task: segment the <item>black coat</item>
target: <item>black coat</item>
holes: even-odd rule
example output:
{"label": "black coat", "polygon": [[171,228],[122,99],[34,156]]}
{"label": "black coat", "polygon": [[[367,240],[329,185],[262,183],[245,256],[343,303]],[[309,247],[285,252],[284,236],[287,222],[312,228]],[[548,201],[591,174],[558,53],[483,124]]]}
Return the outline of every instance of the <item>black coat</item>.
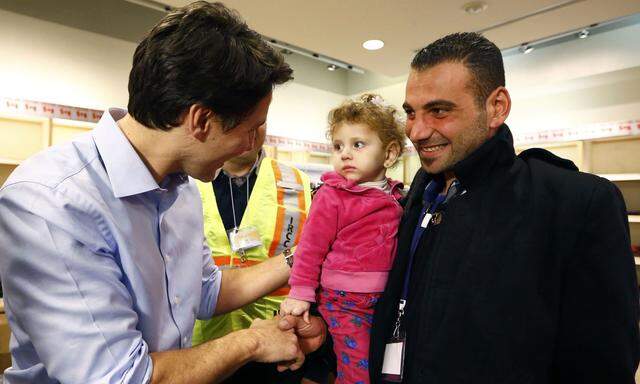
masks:
{"label": "black coat", "polygon": [[[638,291],[625,206],[619,190],[605,179],[578,171],[572,163],[541,149],[528,150],[516,157],[510,131],[505,124],[495,136],[454,167],[454,173],[467,192],[449,201],[444,208],[442,223],[429,229],[418,246],[405,318],[408,334],[404,383],[448,384],[453,383],[575,383],[632,384],[640,353]],[[371,339],[370,368],[372,383],[379,383],[385,344],[391,333],[408,259],[408,250],[421,206],[422,191],[431,177],[421,169],[416,175],[407,199],[400,227],[398,253],[383,296],[376,306]]]}

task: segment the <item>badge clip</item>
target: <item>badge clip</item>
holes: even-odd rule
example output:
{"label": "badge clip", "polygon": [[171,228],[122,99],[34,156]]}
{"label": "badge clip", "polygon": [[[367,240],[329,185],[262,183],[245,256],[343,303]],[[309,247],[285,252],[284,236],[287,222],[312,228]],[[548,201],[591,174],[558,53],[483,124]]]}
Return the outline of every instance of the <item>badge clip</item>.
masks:
{"label": "badge clip", "polygon": [[240,259],[243,263],[247,261],[246,251],[253,248],[263,245],[260,235],[257,229],[251,225],[247,227],[229,229],[228,234],[229,240],[232,251],[240,256]]}

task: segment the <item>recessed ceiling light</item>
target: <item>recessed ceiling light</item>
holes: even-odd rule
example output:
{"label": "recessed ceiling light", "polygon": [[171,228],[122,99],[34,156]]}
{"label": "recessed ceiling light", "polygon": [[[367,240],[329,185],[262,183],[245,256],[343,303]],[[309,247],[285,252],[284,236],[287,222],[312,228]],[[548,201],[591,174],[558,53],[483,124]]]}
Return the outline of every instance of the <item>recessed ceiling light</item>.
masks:
{"label": "recessed ceiling light", "polygon": [[331,71],[335,71],[337,68],[338,67],[334,64],[330,64],[327,66],[327,70]]}
{"label": "recessed ceiling light", "polygon": [[364,49],[371,50],[377,50],[381,49],[384,45],[384,42],[381,40],[372,39],[374,40],[369,40],[365,41],[362,45]]}
{"label": "recessed ceiling light", "polygon": [[580,39],[584,39],[586,38],[590,35],[590,31],[586,28],[579,32],[578,36]]}
{"label": "recessed ceiling light", "polygon": [[474,1],[464,4],[462,8],[465,12],[469,14],[477,14],[481,13],[487,9],[488,8],[488,4],[482,1]]}

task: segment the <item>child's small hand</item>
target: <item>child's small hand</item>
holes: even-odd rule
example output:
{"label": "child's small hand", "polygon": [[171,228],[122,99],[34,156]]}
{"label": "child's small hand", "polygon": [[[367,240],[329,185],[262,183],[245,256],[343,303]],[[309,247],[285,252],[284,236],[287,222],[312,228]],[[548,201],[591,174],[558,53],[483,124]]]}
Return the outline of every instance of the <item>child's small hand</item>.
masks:
{"label": "child's small hand", "polygon": [[306,323],[309,323],[309,313],[310,303],[306,301],[291,298],[287,297],[282,303],[280,309],[280,313],[283,315],[292,314],[290,315],[298,316],[303,315],[303,318]]}

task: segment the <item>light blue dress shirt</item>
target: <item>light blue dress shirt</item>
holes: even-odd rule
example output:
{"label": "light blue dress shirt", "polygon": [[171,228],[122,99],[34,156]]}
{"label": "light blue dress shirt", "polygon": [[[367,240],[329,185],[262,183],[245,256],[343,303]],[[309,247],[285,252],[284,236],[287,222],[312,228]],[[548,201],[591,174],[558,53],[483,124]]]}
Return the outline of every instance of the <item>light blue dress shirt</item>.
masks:
{"label": "light blue dress shirt", "polygon": [[4,378],[6,383],[148,383],[152,372],[151,352],[190,347],[194,319],[213,316],[221,281],[221,274],[214,264],[203,236],[203,221],[201,201],[195,184],[183,174],[170,175],[158,185],[116,123],[127,111],[113,108],[105,113],[95,129],[70,143],[50,148],[28,159],[15,170],[0,191],[0,276],[4,288],[5,308],[12,333],[10,344],[13,365],[5,371]]}

